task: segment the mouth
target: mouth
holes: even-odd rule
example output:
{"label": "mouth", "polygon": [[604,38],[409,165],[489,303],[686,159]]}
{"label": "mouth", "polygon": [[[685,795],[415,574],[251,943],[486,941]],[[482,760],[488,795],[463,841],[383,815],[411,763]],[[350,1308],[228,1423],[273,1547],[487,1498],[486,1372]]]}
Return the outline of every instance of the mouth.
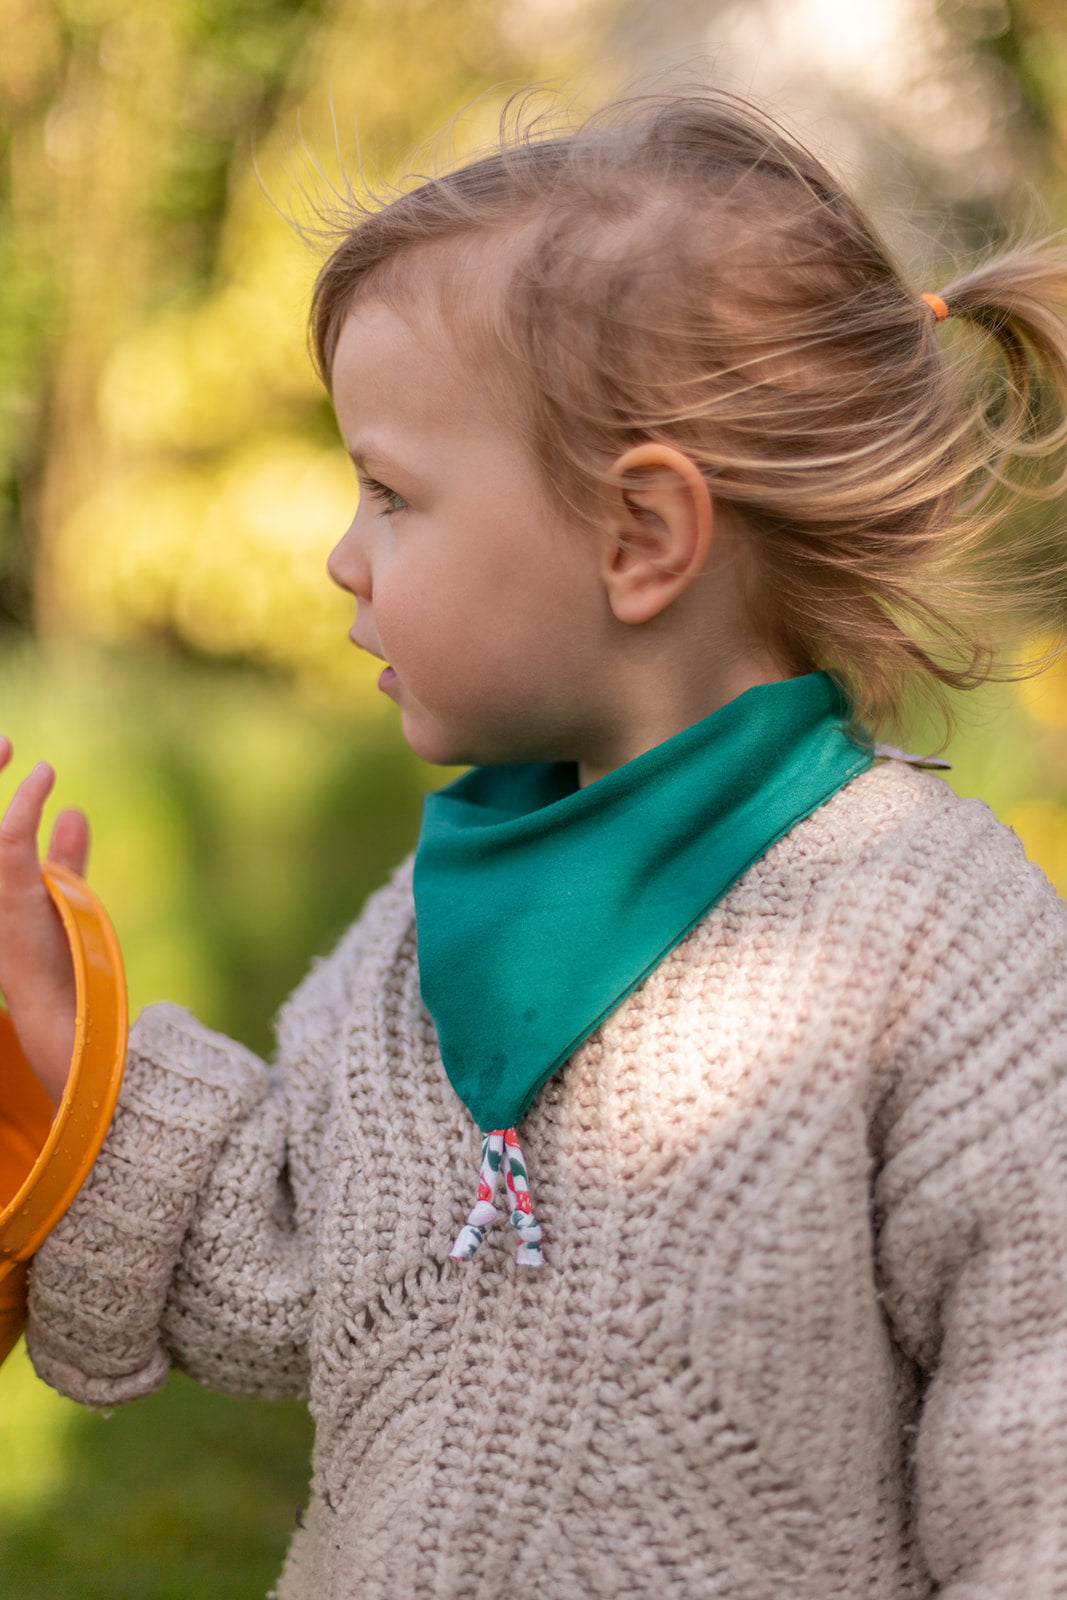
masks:
{"label": "mouth", "polygon": [[[398,683],[398,675],[387,662],[377,681],[378,688],[383,692],[388,693],[394,684]],[[349,631],[349,638],[356,647],[373,658],[384,662],[384,658],[381,653],[361,641],[354,628]]]}

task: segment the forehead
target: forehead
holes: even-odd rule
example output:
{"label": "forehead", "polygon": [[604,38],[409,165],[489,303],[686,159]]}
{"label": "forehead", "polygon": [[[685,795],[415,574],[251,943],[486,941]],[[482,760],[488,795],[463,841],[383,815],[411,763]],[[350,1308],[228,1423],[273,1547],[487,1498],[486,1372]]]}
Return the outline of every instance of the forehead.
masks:
{"label": "forehead", "polygon": [[381,427],[403,426],[409,432],[454,432],[489,424],[497,414],[472,360],[463,353],[443,322],[427,305],[400,309],[380,299],[360,300],[347,315],[338,340],[332,371],[332,396],[343,432],[374,422]]}
{"label": "forehead", "polygon": [[469,351],[457,342],[441,318],[371,299],[359,302],[348,315],[338,340],[333,369],[333,402],[344,443],[359,469],[426,507],[458,497],[522,504],[526,513],[547,503],[549,486],[502,384],[492,385]]}

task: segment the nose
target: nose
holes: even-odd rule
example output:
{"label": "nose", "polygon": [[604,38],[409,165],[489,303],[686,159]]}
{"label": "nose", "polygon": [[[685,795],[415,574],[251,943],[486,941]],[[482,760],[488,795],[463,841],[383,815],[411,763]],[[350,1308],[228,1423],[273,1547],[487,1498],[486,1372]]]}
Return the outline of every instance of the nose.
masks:
{"label": "nose", "polygon": [[329,576],[338,586],[360,599],[370,600],[371,594],[370,569],[356,533],[355,519],[329,555],[326,565]]}

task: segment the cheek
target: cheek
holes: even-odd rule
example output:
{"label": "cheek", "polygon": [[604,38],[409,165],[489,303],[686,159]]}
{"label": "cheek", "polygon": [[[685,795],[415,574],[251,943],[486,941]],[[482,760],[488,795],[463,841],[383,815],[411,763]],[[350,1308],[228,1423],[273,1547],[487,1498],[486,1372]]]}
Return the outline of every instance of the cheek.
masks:
{"label": "cheek", "polygon": [[398,561],[375,573],[373,602],[376,625],[383,645],[414,657],[410,664],[414,666],[417,660],[429,662],[436,653],[460,660],[467,654],[472,658],[508,633],[503,622],[511,610],[501,576],[472,568],[470,561],[432,562],[424,559],[417,562]]}
{"label": "cheek", "polygon": [[419,699],[432,699],[435,685],[443,678],[450,681],[465,668],[472,670],[485,645],[485,629],[479,625],[479,612],[466,585],[456,585],[447,574],[436,574],[423,568],[410,577],[399,570],[376,580],[373,606],[376,631],[384,654],[409,688]]}
{"label": "cheek", "polygon": [[492,706],[494,689],[507,686],[518,697],[525,678],[532,705],[550,689],[554,674],[572,679],[588,660],[591,621],[587,573],[564,572],[552,549],[544,549],[540,560],[530,559],[525,549],[503,548],[488,536],[464,540],[450,540],[447,555],[435,560],[423,545],[419,561],[398,559],[375,571],[373,606],[376,630],[385,655],[417,698],[429,707],[446,696],[461,695],[472,705]]}

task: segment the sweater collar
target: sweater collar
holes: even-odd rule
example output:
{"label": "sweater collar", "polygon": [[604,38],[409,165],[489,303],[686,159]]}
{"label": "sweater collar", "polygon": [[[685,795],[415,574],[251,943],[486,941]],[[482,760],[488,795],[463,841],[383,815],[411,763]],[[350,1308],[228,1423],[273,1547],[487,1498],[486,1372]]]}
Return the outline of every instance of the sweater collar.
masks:
{"label": "sweater collar", "polygon": [[772,844],[871,763],[871,747],[849,731],[850,707],[825,673],[755,687],[699,722],[583,789],[570,762],[476,768],[427,799],[415,861],[414,882],[422,998],[436,1026],[444,1067],[454,1089],[482,1131],[501,1130],[517,1124],[537,1090]]}

